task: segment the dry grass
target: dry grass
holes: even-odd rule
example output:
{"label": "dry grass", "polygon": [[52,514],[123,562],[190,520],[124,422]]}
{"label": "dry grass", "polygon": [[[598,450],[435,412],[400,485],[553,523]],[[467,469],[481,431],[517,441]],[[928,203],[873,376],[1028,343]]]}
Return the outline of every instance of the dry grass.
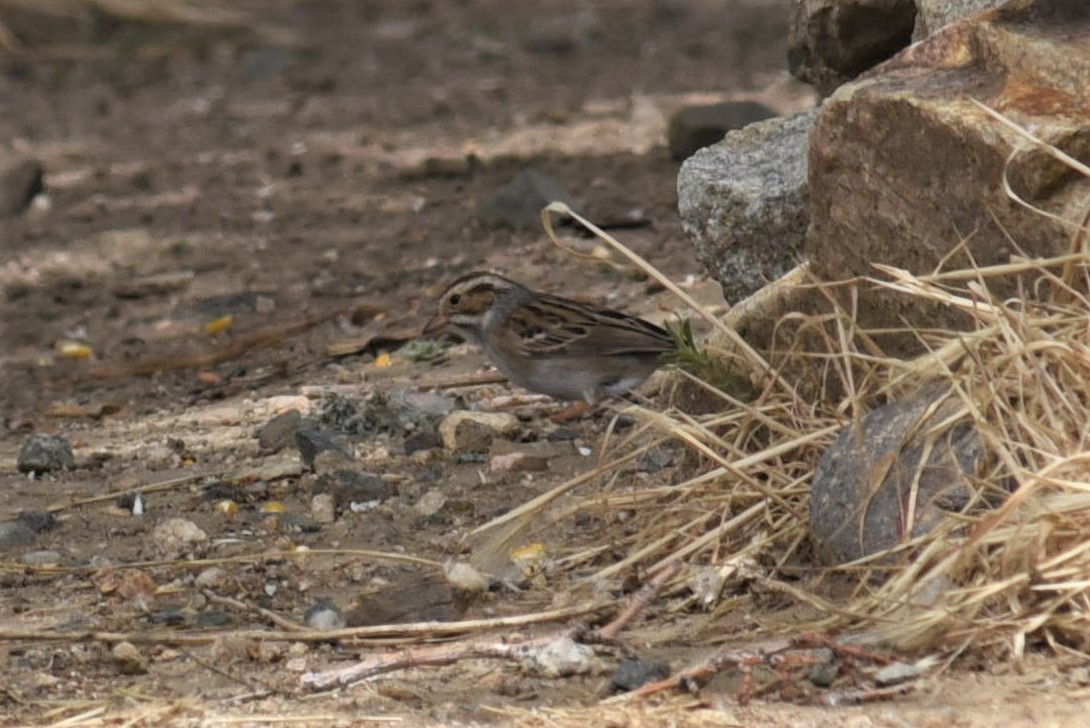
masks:
{"label": "dry grass", "polygon": [[[883,288],[963,311],[974,323],[969,331],[901,332],[917,337],[930,353],[907,363],[881,354],[873,333],[858,329],[851,314],[830,294],[828,311],[819,316],[790,316],[793,327],[820,335],[793,339],[823,342],[805,352],[794,346],[766,359],[745,345],[733,365],[744,367],[760,394],[749,403],[697,382],[721,402],[715,415],[694,416],[678,410],[628,405],[622,412],[638,422],[626,437],[606,439],[599,468],[478,529],[492,554],[542,536],[578,514],[596,514],[604,526],[594,543],[557,559],[554,578],[594,590],[632,572],[650,574],[677,560],[686,566],[672,584],[672,609],[730,610],[754,586],[773,591],[821,616],[796,627],[861,631],[902,648],[947,652],[999,649],[1018,659],[1030,645],[1048,645],[1058,651],[1090,656],[1090,313],[1090,254],[1085,249],[1086,220],[1081,222],[1067,254],[1044,260],[1014,259],[1002,266],[939,271],[923,277],[880,265],[874,278],[851,285]],[[809,488],[817,461],[838,430],[874,406],[926,387],[944,390],[949,412],[940,429],[971,423],[987,446],[987,467],[975,477],[982,498],[973,509],[952,515],[933,532],[888,552],[838,568],[857,585],[850,596],[834,598],[808,554]],[[638,453],[666,441],[683,444],[694,462],[685,481],[674,486],[629,478]],[[845,395],[836,401],[807,401],[776,373],[801,358],[817,361]],[[1016,290],[1018,295],[1001,300],[993,290]],[[581,220],[614,246],[623,246]],[[623,250],[638,266],[647,264]]]}

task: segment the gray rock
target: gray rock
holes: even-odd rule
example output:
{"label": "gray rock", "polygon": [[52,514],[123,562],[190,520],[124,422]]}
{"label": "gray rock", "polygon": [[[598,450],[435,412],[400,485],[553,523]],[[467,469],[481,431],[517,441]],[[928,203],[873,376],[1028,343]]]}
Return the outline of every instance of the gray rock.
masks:
{"label": "gray rock", "polygon": [[[908,401],[890,403],[869,412],[858,424],[848,425],[821,458],[816,468],[811,489],[811,534],[819,560],[831,564],[848,562],[895,546],[905,540],[931,531],[948,513],[961,511],[974,502],[972,480],[985,459],[982,440],[969,422],[959,422],[928,438],[930,427],[954,415],[958,405],[950,399],[931,410],[942,394],[929,390]],[[912,522],[911,532],[906,532],[905,525]]]}
{"label": "gray rock", "polygon": [[35,540],[37,535],[36,531],[19,521],[0,522],[0,552],[9,551],[15,549],[30,546]]}
{"label": "gray rock", "polygon": [[318,455],[325,452],[333,453],[337,456],[349,461],[353,458],[348,451],[333,439],[331,435],[304,425],[297,428],[294,433],[294,439],[302,461],[308,469],[315,470],[315,460]]}
{"label": "gray rock", "polygon": [[321,475],[315,489],[316,495],[328,494],[333,497],[336,513],[342,513],[350,507],[352,503],[362,503],[385,500],[398,494],[396,488],[376,474],[347,469],[341,469]]}
{"label": "gray rock", "polygon": [[318,631],[326,631],[342,629],[346,624],[346,617],[333,601],[325,600],[314,605],[306,612],[305,621],[310,629]]}
{"label": "gray rock", "polygon": [[667,132],[668,146],[672,158],[676,161],[682,161],[700,149],[721,141],[728,131],[740,129],[751,123],[776,116],[778,112],[761,103],[750,101],[728,101],[715,104],[685,106],[674,113],[669,120]]}
{"label": "gray rock", "polygon": [[923,39],[945,26],[986,9],[993,8],[1002,4],[1007,0],[915,0],[917,11],[913,36],[913,41],[918,41]]}
{"label": "gray rock", "polygon": [[713,277],[719,281],[729,302],[738,301],[794,267],[803,251],[809,219],[809,193],[807,179],[807,136],[817,114],[817,109],[752,124],[742,130],[730,132],[722,142],[698,151],[682,165],[678,179],[679,210],[686,233],[694,240],[698,258]]}
{"label": "gray rock", "polygon": [[667,678],[671,672],[668,663],[662,661],[629,659],[620,663],[611,678],[611,685],[616,690],[625,692],[634,690],[649,682],[662,680]]}
{"label": "gray rock", "polygon": [[75,462],[70,445],[64,437],[56,435],[34,434],[22,446],[17,457],[17,467],[20,472],[36,474],[74,468]]}
{"label": "gray rock", "polygon": [[796,0],[791,26],[788,55],[789,69],[796,78],[812,85],[825,97],[839,86],[882,61],[891,57],[910,43],[916,11],[913,0]]}
{"label": "gray rock", "polygon": [[299,428],[302,421],[302,416],[299,410],[291,409],[274,417],[259,428],[256,434],[261,451],[265,453],[272,453],[277,452],[289,446],[295,442],[295,433]]}
{"label": "gray rock", "polygon": [[22,213],[30,204],[34,197],[44,191],[42,164],[36,159],[15,161],[7,164],[0,164],[0,218],[16,216]]}
{"label": "gray rock", "polygon": [[574,199],[558,186],[553,180],[537,170],[530,168],[522,171],[478,207],[474,217],[485,226],[496,228],[531,229],[541,227],[541,209],[553,201],[562,201],[575,208]]}
{"label": "gray rock", "polygon": [[61,554],[53,550],[41,550],[24,554],[20,559],[21,563],[32,566],[54,566],[60,563],[61,559]]}

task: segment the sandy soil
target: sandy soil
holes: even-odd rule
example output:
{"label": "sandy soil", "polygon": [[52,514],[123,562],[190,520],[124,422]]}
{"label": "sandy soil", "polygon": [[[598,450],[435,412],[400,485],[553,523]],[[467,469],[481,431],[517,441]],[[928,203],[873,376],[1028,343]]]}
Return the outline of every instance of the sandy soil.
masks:
{"label": "sandy soil", "polygon": [[[148,34],[108,27],[102,46],[65,53],[73,58],[8,57],[0,65],[0,128],[6,152],[37,158],[46,166],[46,193],[24,216],[0,221],[0,318],[3,371],[0,387],[0,518],[53,508],[58,525],[0,560],[0,721],[4,724],[131,725],[297,722],[301,724],[758,725],[871,726],[1076,725],[1087,712],[1087,681],[1054,659],[1034,657],[1023,668],[959,663],[907,696],[860,708],[799,707],[774,694],[740,707],[730,683],[709,686],[699,699],[602,708],[614,659],[599,672],[558,681],[524,675],[508,664],[482,660],[409,672],[319,695],[300,689],[300,674],[344,665],[384,647],[357,643],[259,642],[229,635],[273,626],[255,606],[301,624],[312,605],[330,599],[362,625],[397,585],[421,587],[436,570],[346,552],[367,549],[443,562],[463,553],[466,532],[588,467],[609,418],[590,418],[559,428],[545,419],[549,406],[523,405],[514,442],[547,454],[548,472],[491,474],[479,459],[428,448],[406,453],[404,430],[357,432],[338,441],[353,454],[352,469],[374,473],[393,493],[379,504],[320,523],[312,503],[331,461],[304,472],[296,447],[263,452],[254,434],[275,415],[294,408],[311,417],[330,410],[320,391],[334,390],[353,401],[376,392],[395,398],[483,370],[486,362],[469,346],[456,346],[432,362],[382,356],[422,323],[444,281],[475,268],[496,268],[537,287],[589,298],[661,320],[675,304],[658,287],[621,266],[587,262],[556,247],[538,230],[496,229],[475,221],[475,208],[523,168],[538,168],[571,193],[592,220],[614,225],[625,242],[712,304],[718,288],[702,280],[676,214],[676,164],[665,150],[666,119],[684,102],[755,98],[787,113],[811,102],[785,75],[787,0],[517,3],[483,0],[371,3],[313,0],[237,4],[254,18],[251,29]],[[724,620],[694,613],[634,627],[625,643],[678,669],[707,656],[708,642],[752,639],[757,624],[784,623],[784,617],[757,613]],[[534,580],[520,594],[500,590],[453,609],[466,618],[513,616],[558,606],[560,589]],[[16,452],[33,432],[61,433],[72,443],[77,468],[32,480],[16,471]],[[173,554],[154,527],[170,518],[191,520],[210,540]],[[593,522],[555,533],[548,547],[557,551],[593,542]],[[510,391],[503,383],[449,390],[464,405],[478,405]],[[207,644],[139,639],[161,632],[227,636]],[[115,494],[151,484],[143,517]],[[140,659],[128,661],[105,632],[129,636]],[[426,599],[399,605],[407,618],[433,618]],[[64,640],[11,639],[27,630],[65,632]],[[302,547],[342,551],[299,557],[269,555]],[[679,458],[654,474],[668,482],[685,467]],[[65,357],[63,342],[86,344],[90,357]],[[594,243],[569,233],[569,244],[590,251]],[[509,629],[506,638],[559,627]]]}

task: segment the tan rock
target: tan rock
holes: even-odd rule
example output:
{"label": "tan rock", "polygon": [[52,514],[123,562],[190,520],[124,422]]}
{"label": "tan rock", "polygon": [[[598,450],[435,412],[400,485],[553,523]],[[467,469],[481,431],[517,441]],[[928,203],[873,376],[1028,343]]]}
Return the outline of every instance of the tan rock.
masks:
{"label": "tan rock", "polygon": [[[809,179],[812,217],[807,246],[812,266],[820,276],[835,279],[875,274],[872,263],[884,263],[918,273],[930,272],[945,259],[948,265],[967,265],[966,255],[946,256],[964,239],[975,262],[982,266],[1008,262],[1012,255],[1053,256],[1068,248],[1072,230],[1010,200],[1004,190],[1004,172],[1015,192],[1030,203],[1070,221],[1080,218],[1090,191],[1090,182],[1037,148],[1025,147],[1004,168],[1013,149],[1026,146],[1025,140],[974,103],[974,98],[1078,159],[1090,160],[1090,24],[1083,0],[1015,0],[1006,5],[950,25],[855,82],[840,88],[823,106],[810,137]],[[954,311],[924,308],[891,294],[875,295],[864,291],[858,315],[863,326],[903,325],[905,319],[919,327],[965,325]]]}
{"label": "tan rock", "polygon": [[511,413],[501,413],[479,412],[464,410],[451,412],[440,424],[439,431],[444,447],[452,452],[478,452],[487,450],[494,439],[515,434],[519,428],[518,419]]}

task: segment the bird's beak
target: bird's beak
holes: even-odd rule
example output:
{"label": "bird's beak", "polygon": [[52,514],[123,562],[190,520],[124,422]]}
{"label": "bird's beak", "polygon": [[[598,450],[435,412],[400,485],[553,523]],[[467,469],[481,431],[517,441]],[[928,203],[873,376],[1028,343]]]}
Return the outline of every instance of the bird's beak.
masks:
{"label": "bird's beak", "polygon": [[421,332],[424,335],[432,335],[441,331],[447,326],[450,321],[449,316],[445,316],[441,314],[436,314],[426,323]]}

